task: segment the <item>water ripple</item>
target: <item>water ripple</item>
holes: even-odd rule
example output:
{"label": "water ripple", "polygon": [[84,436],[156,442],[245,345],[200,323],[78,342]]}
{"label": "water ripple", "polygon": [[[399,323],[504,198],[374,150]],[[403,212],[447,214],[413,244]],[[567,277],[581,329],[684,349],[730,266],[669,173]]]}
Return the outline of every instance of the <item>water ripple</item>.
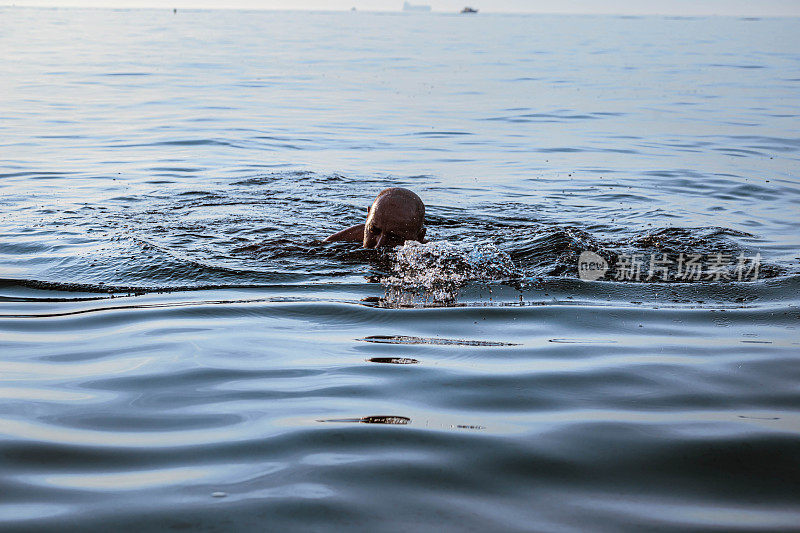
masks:
{"label": "water ripple", "polygon": [[[798,169],[796,20],[790,18],[509,16],[347,12],[0,8],[4,61],[0,151],[0,406],[0,530],[239,531],[287,530],[666,531],[791,530],[800,522],[798,311]],[[612,265],[625,257],[761,255],[760,277],[750,280],[581,279],[577,262],[584,251]],[[424,198],[428,242],[378,252],[322,239],[344,227],[363,222],[371,199],[386,186],[407,186]]]}

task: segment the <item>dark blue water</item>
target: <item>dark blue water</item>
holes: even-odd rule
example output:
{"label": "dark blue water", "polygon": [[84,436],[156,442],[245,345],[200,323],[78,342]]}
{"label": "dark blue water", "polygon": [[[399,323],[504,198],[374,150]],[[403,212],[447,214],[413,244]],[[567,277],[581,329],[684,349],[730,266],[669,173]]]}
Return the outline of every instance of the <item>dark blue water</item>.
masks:
{"label": "dark blue water", "polygon": [[[671,18],[330,13],[20,9],[0,9],[0,530],[110,531],[418,530],[533,531],[800,531],[800,263],[800,39],[797,19]],[[426,202],[429,245],[377,253],[346,244],[322,245],[325,235],[361,221],[377,191],[392,184],[414,189]],[[641,275],[580,279],[577,259],[590,250],[614,267],[630,256],[642,258]],[[681,278],[678,257],[700,256],[702,276]],[[665,277],[648,276],[649,262],[667,256]],[[735,272],[739,256],[760,269]],[[724,258],[727,269],[714,275],[714,258]]]}

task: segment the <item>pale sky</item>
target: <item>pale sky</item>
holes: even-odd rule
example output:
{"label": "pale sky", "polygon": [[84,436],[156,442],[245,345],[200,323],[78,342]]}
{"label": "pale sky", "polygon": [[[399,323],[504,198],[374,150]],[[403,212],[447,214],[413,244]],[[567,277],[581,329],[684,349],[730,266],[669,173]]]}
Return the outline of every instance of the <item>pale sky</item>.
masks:
{"label": "pale sky", "polygon": [[[800,0],[556,0],[411,0],[415,4],[428,4],[437,12],[456,12],[467,4],[484,12],[582,13],[632,14],[701,15],[762,16],[800,16]],[[180,8],[306,9],[317,10],[347,10],[353,7],[366,11],[396,11],[402,8],[403,0],[173,0],[0,0],[0,5],[37,6],[137,7]]]}

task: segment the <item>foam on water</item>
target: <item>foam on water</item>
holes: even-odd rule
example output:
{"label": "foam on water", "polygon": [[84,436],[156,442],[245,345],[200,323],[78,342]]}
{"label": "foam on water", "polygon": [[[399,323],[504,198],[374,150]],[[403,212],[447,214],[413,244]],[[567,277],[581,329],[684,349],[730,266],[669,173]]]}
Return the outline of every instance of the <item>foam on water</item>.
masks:
{"label": "foam on water", "polygon": [[408,241],[403,245],[394,249],[391,258],[392,272],[379,280],[387,288],[386,301],[398,304],[411,304],[418,299],[430,304],[455,302],[459,288],[469,281],[505,281],[519,277],[520,273],[508,253],[500,250],[494,244],[488,243],[475,244],[444,241],[429,242],[424,244],[414,241]]}

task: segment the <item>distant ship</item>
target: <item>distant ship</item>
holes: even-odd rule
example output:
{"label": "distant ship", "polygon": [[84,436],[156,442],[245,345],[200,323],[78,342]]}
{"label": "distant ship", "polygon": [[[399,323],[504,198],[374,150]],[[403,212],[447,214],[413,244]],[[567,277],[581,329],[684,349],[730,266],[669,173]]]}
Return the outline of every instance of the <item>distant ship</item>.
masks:
{"label": "distant ship", "polygon": [[427,12],[431,12],[431,6],[427,5],[418,5],[412,4],[406,1],[403,6],[403,11]]}
{"label": "distant ship", "polygon": [[478,10],[470,7],[464,7],[461,12],[463,14],[473,14],[478,13]]}

